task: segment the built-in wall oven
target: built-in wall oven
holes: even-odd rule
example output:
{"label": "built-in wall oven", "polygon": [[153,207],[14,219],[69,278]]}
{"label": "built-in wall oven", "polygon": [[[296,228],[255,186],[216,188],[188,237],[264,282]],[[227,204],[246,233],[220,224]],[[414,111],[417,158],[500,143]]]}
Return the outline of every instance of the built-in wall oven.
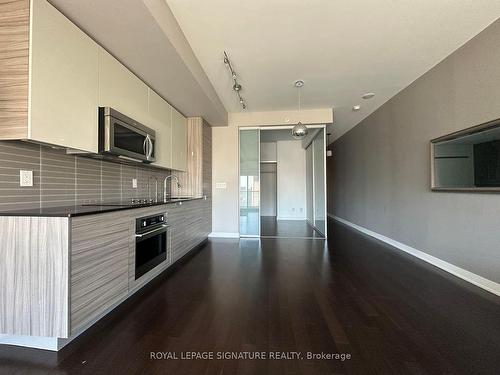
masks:
{"label": "built-in wall oven", "polygon": [[109,107],[99,107],[99,152],[103,154],[110,154],[115,156],[128,158],[139,161],[150,163],[155,161],[155,131],[147,127],[119,112]]}
{"label": "built-in wall oven", "polygon": [[136,240],[135,249],[135,278],[136,280],[151,270],[164,261],[171,261],[169,247],[169,226],[166,219],[166,214],[158,214],[136,219],[136,232],[135,236]]}

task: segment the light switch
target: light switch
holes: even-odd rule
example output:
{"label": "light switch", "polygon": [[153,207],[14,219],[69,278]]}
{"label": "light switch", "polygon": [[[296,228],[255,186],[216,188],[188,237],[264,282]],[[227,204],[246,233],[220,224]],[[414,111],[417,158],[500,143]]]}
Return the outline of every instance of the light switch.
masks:
{"label": "light switch", "polygon": [[23,187],[32,187],[33,185],[33,171],[25,170],[20,170],[20,186]]}
{"label": "light switch", "polygon": [[132,186],[133,188],[137,188],[137,178],[133,178],[132,181]]}
{"label": "light switch", "polygon": [[217,188],[215,189],[227,189],[227,183],[223,182],[218,182],[215,187]]}

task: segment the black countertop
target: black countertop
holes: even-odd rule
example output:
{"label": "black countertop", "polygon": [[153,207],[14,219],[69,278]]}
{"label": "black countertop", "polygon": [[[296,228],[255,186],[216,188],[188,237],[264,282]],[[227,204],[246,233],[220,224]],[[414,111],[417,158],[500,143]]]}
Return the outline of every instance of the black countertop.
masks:
{"label": "black countertop", "polygon": [[40,208],[24,209],[18,210],[0,211],[0,216],[24,216],[47,217],[73,217],[106,213],[123,210],[158,206],[168,204],[172,204],[201,199],[205,198],[184,198],[182,199],[171,199],[164,202],[163,201],[143,203],[120,202],[116,202],[97,204],[92,204],[67,206]]}

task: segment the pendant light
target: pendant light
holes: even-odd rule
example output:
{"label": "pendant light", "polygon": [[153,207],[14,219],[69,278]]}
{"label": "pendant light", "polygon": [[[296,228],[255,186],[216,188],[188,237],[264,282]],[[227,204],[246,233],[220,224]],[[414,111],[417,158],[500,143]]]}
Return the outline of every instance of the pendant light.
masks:
{"label": "pendant light", "polygon": [[[304,138],[308,133],[308,128],[303,124],[299,121],[293,128],[291,133],[292,133],[293,138],[297,139],[299,140]],[[304,85],[304,81],[300,80],[298,80],[294,82],[294,86],[297,88],[298,92],[298,102],[299,114],[299,118],[300,120],[301,105],[301,89]]]}

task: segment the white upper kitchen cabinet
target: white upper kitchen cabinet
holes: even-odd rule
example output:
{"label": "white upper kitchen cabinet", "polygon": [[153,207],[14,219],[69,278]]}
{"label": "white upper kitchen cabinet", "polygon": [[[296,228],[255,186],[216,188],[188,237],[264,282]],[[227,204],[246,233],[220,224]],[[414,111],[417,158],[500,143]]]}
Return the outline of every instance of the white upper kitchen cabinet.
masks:
{"label": "white upper kitchen cabinet", "polygon": [[164,100],[156,93],[153,90],[149,89],[149,111],[150,123],[147,125],[155,130],[155,158],[156,160],[154,164],[163,167],[168,168],[172,168],[172,108],[169,103]]}
{"label": "white upper kitchen cabinet", "polygon": [[33,0],[32,5],[30,39],[31,37],[30,62],[30,86],[31,94],[28,121],[28,139],[36,141],[91,152],[98,152],[98,45],[45,0]]}
{"label": "white upper kitchen cabinet", "polygon": [[104,107],[111,107],[136,121],[148,126],[149,115],[148,112],[148,86],[144,83],[129,70],[100,46],[99,51],[99,106]]}
{"label": "white upper kitchen cabinet", "polygon": [[172,169],[182,171],[186,171],[187,167],[187,119],[180,113],[174,108],[172,108]]}

